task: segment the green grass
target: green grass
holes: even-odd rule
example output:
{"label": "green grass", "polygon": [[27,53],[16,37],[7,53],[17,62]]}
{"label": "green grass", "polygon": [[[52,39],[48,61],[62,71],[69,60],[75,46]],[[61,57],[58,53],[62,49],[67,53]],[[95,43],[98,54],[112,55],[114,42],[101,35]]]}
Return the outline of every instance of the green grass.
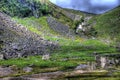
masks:
{"label": "green grass", "polygon": [[119,29],[120,23],[120,16],[119,11],[120,13],[120,7],[118,7],[104,14],[98,15],[94,17],[89,21],[93,23],[96,21],[96,24],[94,26],[95,30],[98,32],[98,36],[102,38],[110,38],[112,40],[116,40],[116,38],[120,40],[119,35],[120,37],[120,27]]}
{"label": "green grass", "polygon": [[19,68],[22,68],[32,65],[34,69],[35,67],[44,68],[42,69],[46,68],[59,67],[62,69],[68,69],[69,67],[73,67],[77,66],[77,63],[72,63],[69,61],[61,62],[63,61],[53,61],[52,57],[51,58],[52,60],[42,60],[42,57],[40,56],[30,56],[32,57],[24,58],[14,59],[4,60],[0,60],[0,65],[6,66],[10,66],[15,65]]}

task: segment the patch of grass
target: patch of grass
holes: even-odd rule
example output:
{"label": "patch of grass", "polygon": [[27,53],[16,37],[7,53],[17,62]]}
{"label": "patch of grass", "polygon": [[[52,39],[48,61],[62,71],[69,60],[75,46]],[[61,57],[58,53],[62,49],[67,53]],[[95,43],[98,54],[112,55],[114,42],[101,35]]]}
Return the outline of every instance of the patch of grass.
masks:
{"label": "patch of grass", "polygon": [[62,68],[60,69],[66,69],[77,66],[77,63],[72,63],[69,61],[64,62],[60,61],[47,60],[46,62],[46,60],[42,60],[41,56],[30,56],[32,57],[24,58],[14,59],[4,60],[0,60],[0,65],[5,66],[10,66],[15,65],[19,68],[21,68],[32,65],[34,69],[35,68],[38,67],[44,69],[45,68],[60,67]]}
{"label": "patch of grass", "polygon": [[58,34],[56,33],[49,27],[46,19],[48,18],[45,16],[42,17],[38,18],[32,17],[22,18],[14,17],[13,20],[17,21],[17,23],[21,24],[27,28],[31,31],[42,36],[43,37],[48,36],[52,36],[54,33],[54,36]]}

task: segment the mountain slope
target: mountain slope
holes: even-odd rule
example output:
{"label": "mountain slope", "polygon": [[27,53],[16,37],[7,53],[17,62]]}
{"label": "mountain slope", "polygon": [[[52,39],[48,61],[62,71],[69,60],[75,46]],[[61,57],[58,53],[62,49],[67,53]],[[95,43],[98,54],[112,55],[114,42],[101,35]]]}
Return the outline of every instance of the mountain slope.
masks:
{"label": "mountain slope", "polygon": [[[34,45],[38,45],[39,44],[45,45],[45,48],[43,47],[43,48],[41,48],[41,50],[40,50],[41,52],[38,51],[37,53],[39,54],[46,53],[46,51],[48,49],[44,50],[45,48],[48,48],[51,49],[51,48],[53,49],[56,48],[54,46],[56,46],[53,44],[53,47],[50,47],[52,44],[48,45],[48,47],[47,46],[46,44],[48,42],[48,44],[50,43],[48,41],[45,41],[45,44],[43,39],[43,44],[41,43],[41,38],[40,41],[35,39],[39,39],[37,37],[34,37],[35,35],[37,36],[37,35],[41,36],[43,38],[55,42],[59,43],[60,46],[62,46],[62,49],[64,53],[64,51],[66,52],[66,50],[69,51],[69,49],[75,51],[76,50],[76,51],[80,51],[80,50],[90,50],[90,51],[105,51],[106,48],[110,48],[108,49],[108,53],[110,51],[111,52],[111,51],[114,51],[113,47],[112,48],[110,47],[111,44],[109,44],[105,42],[98,41],[97,39],[84,39],[84,38],[80,38],[81,36],[78,37],[78,35],[75,34],[75,31],[78,26],[78,25],[82,25],[84,23],[85,25],[84,26],[87,29],[87,27],[90,27],[91,28],[91,26],[90,23],[88,23],[89,20],[91,20],[92,24],[95,22],[92,22],[93,19],[99,20],[98,19],[101,19],[101,17],[100,16],[103,16],[104,14],[103,15],[98,15],[97,17],[94,15],[93,14],[88,14],[88,13],[78,12],[79,11],[69,10],[69,9],[64,9],[57,6],[51,3],[49,1],[48,4],[46,5],[48,7],[51,8],[52,11],[50,11],[50,13],[47,13],[47,15],[42,16],[35,18],[36,16],[33,15],[30,16],[29,14],[28,16],[22,16],[20,17],[20,16],[18,16],[16,17],[14,16],[12,17],[14,21],[16,21],[17,22],[17,24],[22,24],[23,26],[21,27],[21,26],[14,25],[13,29],[11,27],[10,30],[12,30],[13,32],[15,32],[16,35],[17,35],[16,37],[18,36],[19,38],[17,38],[18,44],[20,41],[19,41],[19,38],[21,39],[23,39],[23,40],[21,40],[22,42],[25,42],[25,44],[27,44],[27,46],[30,46],[30,50],[32,50],[34,46],[35,47],[35,49],[37,49],[38,50],[37,46]],[[11,23],[9,23],[9,20],[8,23],[4,23],[3,20],[1,20],[1,23],[3,25],[5,24],[6,27],[9,25],[11,26]],[[91,30],[87,30],[87,32],[86,33],[87,35],[91,35],[92,32]],[[96,31],[99,33],[100,30],[99,29],[97,30],[97,27],[92,27],[96,29]],[[20,2],[16,2],[20,4],[22,3],[22,0],[19,0]],[[13,37],[14,38],[13,33],[12,33],[12,37],[9,37],[10,40],[11,40],[11,38]],[[35,50],[35,52],[30,51],[30,53],[36,53],[36,50]],[[20,31],[20,32],[16,32],[16,31],[14,31],[14,29]],[[5,16],[1,16],[1,19],[3,19]],[[2,47],[2,41],[5,41],[3,40],[1,41],[1,47]],[[23,38],[21,38],[21,36],[19,36],[19,35],[22,35],[23,36]],[[28,40],[32,38],[33,39],[31,43],[31,40]],[[80,33],[84,33],[81,30]],[[25,2],[23,2],[24,4],[27,4]],[[30,6],[27,6],[28,9]],[[61,33],[65,33],[61,35]],[[10,32],[9,34],[11,33],[11,31],[9,31]],[[25,41],[24,40],[23,38],[25,38]],[[23,1],[26,1],[26,0],[23,0]],[[34,6],[34,8],[37,6]],[[46,8],[43,9],[46,10]],[[4,15],[1,13],[1,15]],[[91,17],[94,17],[91,19]],[[35,34],[32,34],[34,32]],[[33,46],[30,46],[32,44]],[[8,50],[8,53],[10,50]],[[3,26],[1,26],[2,28]],[[28,30],[27,32],[26,30]],[[30,32],[28,32],[30,30]],[[24,36],[24,34],[26,35]],[[29,36],[31,37],[29,38]],[[24,43],[22,43],[23,45]],[[42,52],[42,50],[44,51]],[[49,52],[50,50],[48,50]],[[35,4],[32,4],[35,5]],[[16,7],[15,10],[16,10]],[[44,11],[42,12],[43,13]],[[14,24],[13,22],[12,23]],[[21,31],[22,28],[22,31]],[[74,52],[71,52],[74,53]],[[34,12],[34,10],[33,11]],[[69,33],[70,32],[70,34]],[[27,42],[28,41],[28,43]]]}
{"label": "mountain slope", "polygon": [[95,21],[96,25],[95,23],[94,27],[98,33],[98,36],[102,38],[102,37],[106,38],[110,37],[111,40],[117,40],[115,39],[120,40],[120,36],[119,38],[120,34],[120,7],[118,7],[106,13],[99,15],[95,16],[97,17],[92,18],[90,22],[94,23]]}
{"label": "mountain slope", "polygon": [[12,21],[12,19],[8,16],[5,14],[0,12],[0,32],[1,32],[0,36],[0,40],[2,47],[1,45],[2,50],[0,52],[4,57],[4,59],[14,58],[19,57],[23,57],[33,55],[45,54],[49,54],[51,50],[54,50],[55,48],[56,47],[57,49],[57,46],[55,46],[56,45],[48,41],[44,40],[38,35],[30,31],[25,27],[20,24],[15,23],[17,22]]}

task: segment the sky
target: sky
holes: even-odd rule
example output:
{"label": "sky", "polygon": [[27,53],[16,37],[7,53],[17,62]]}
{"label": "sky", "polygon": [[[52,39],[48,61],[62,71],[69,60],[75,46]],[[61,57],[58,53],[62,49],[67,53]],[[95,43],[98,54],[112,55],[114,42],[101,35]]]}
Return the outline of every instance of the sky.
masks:
{"label": "sky", "polygon": [[103,13],[112,9],[118,6],[119,4],[120,6],[120,0],[50,0],[50,1],[59,6],[64,8],[68,8],[78,10],[92,13],[99,14]]}

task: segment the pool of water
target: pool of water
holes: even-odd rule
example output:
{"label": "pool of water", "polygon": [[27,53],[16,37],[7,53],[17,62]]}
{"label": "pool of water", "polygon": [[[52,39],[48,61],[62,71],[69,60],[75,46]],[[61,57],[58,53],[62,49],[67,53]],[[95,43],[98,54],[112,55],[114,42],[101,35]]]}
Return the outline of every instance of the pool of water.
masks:
{"label": "pool of water", "polygon": [[118,0],[50,0],[51,2],[61,7],[66,8],[77,10],[83,11],[96,14],[101,14],[106,12],[120,5],[120,1]]}

